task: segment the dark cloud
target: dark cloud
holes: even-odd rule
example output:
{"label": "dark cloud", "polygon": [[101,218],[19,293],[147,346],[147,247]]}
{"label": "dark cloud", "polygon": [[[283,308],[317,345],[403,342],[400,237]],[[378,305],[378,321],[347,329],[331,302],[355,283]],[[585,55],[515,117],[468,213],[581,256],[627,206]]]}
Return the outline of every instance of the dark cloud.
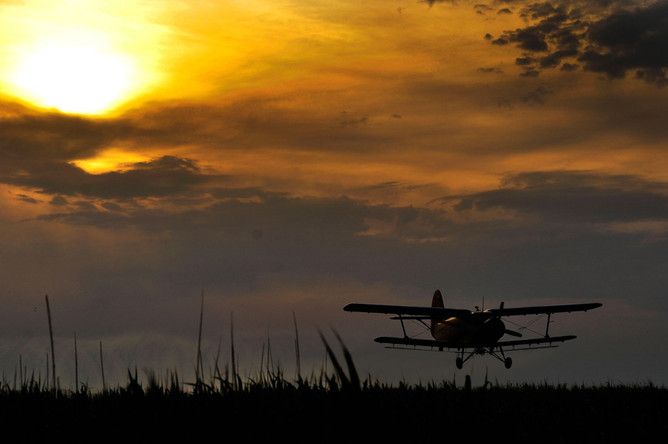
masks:
{"label": "dark cloud", "polygon": [[19,194],[16,196],[17,200],[27,203],[32,204],[36,204],[40,202],[40,201],[30,196],[23,194]]}
{"label": "dark cloud", "polygon": [[668,67],[668,2],[658,1],[634,7],[626,2],[568,2],[553,2],[531,3],[521,10],[521,16],[530,21],[525,27],[507,31],[497,38],[491,38],[493,44],[500,45],[514,44],[522,50],[533,53],[547,53],[539,59],[539,67],[527,68],[525,72],[561,66],[571,71],[577,66],[571,62],[578,60],[584,70],[604,74],[611,78],[624,78],[629,71],[635,72],[636,77],[660,86],[667,84],[666,71]]}
{"label": "dark cloud", "polygon": [[476,70],[479,72],[484,73],[503,74],[503,70],[497,67],[481,67]]}
{"label": "dark cloud", "polygon": [[533,19],[538,19],[552,16],[553,15],[558,12],[560,12],[559,9],[552,4],[548,2],[537,2],[533,3],[521,10],[521,17],[525,18],[529,17]]}
{"label": "dark cloud", "polygon": [[[42,193],[64,195],[78,195],[97,198],[114,198],[125,199],[139,197],[174,195],[190,190],[199,185],[207,182],[213,177],[202,173],[193,160],[169,156],[164,156],[150,161],[131,164],[129,171],[116,171],[99,174],[91,174],[69,163],[44,163],[38,166],[33,165],[31,169],[20,171],[14,174],[8,173],[1,178],[5,183],[37,189]],[[55,201],[56,204],[63,204],[63,201]]]}
{"label": "dark cloud", "polygon": [[131,138],[137,135],[137,129],[129,122],[123,119],[92,119],[56,113],[31,111],[12,103],[0,102],[0,132],[2,136],[0,143],[1,171],[33,161],[47,162],[52,161],[65,161],[93,156],[101,149],[114,142]]}
{"label": "dark cloud", "polygon": [[532,68],[528,68],[530,69],[525,69],[520,75],[520,76],[525,77],[538,77],[538,76],[540,73],[541,72],[537,70]]}
{"label": "dark cloud", "polygon": [[[411,243],[439,243],[497,235],[505,231],[504,240],[522,238],[522,231],[516,231],[518,222],[523,229],[538,218],[537,230],[550,226],[576,226],[585,233],[589,224],[668,220],[668,184],[649,181],[633,175],[609,175],[585,171],[551,171],[547,172],[528,172],[505,176],[500,188],[467,195],[443,197],[440,201],[447,204],[446,208],[421,208],[375,204],[345,197],[335,198],[295,197],[258,188],[214,188],[207,191],[209,199],[205,205],[164,206],[122,205],[112,202],[94,205],[83,199],[64,210],[39,216],[39,220],[112,229],[120,227],[133,227],[142,231],[178,233],[198,232],[201,236],[283,240],[287,242],[347,242],[356,239],[390,239]],[[455,215],[467,212],[485,212],[491,210],[507,210],[526,216],[515,221],[499,219],[460,223]],[[366,188],[370,190],[394,192],[405,185],[398,182],[385,182]]]}
{"label": "dark cloud", "polygon": [[540,58],[540,68],[553,68],[561,64],[562,60],[565,58],[576,56],[578,52],[574,49],[564,49],[555,51],[544,57]]}
{"label": "dark cloud", "polygon": [[536,60],[532,57],[528,56],[522,56],[524,57],[519,57],[515,59],[515,64],[519,66],[523,66],[532,65],[535,61]]}
{"label": "dark cloud", "polygon": [[622,77],[629,71],[635,70],[638,76],[648,81],[664,86],[668,80],[665,75],[668,67],[668,3],[660,1],[649,6],[615,12],[609,16],[591,24],[588,29],[587,36],[589,45],[578,58],[587,70],[604,73],[611,77]]}
{"label": "dark cloud", "polygon": [[553,92],[543,85],[541,85],[529,91],[525,94],[520,97],[520,100],[525,103],[536,105],[540,105],[544,104],[548,95]]}
{"label": "dark cloud", "polygon": [[540,217],[543,221],[553,223],[605,223],[668,219],[668,184],[660,182],[651,182],[635,176],[625,175],[608,175],[589,172],[555,171],[553,172],[534,172],[518,174],[506,177],[500,189],[482,192],[460,197],[454,208],[459,211],[472,210],[505,209]]}
{"label": "dark cloud", "polygon": [[62,196],[58,195],[52,198],[50,202],[52,205],[59,206],[67,205],[68,202],[66,198]]}
{"label": "dark cloud", "polygon": [[[534,22],[522,28],[511,31],[506,31],[499,37],[491,41],[498,45],[505,45],[513,43],[518,47],[530,53],[548,53],[540,58],[541,68],[556,66],[560,63],[561,59],[577,55],[579,44],[579,33],[582,32],[583,26],[579,9],[571,8],[564,5],[556,6],[548,2],[543,3],[532,3],[522,9],[520,15],[524,18]],[[536,68],[528,63],[523,64],[517,63],[525,67],[522,75],[529,76],[537,75]],[[533,64],[533,56],[526,55],[517,59],[531,59]]]}
{"label": "dark cloud", "polygon": [[340,112],[323,107],[286,107],[284,102],[290,102],[290,97],[251,97],[223,104],[172,102],[151,103],[116,118],[102,119],[71,116],[58,113],[33,111],[10,102],[0,102],[0,178],[4,175],[25,171],[29,174],[38,171],[67,170],[69,161],[89,158],[110,147],[141,151],[152,148],[163,149],[167,147],[198,146],[204,149],[226,150],[265,147],[288,147],[292,150],[318,151],[330,149],[356,151],[379,142],[391,140],[389,136],[370,128],[371,116],[358,112]]}
{"label": "dark cloud", "polygon": [[532,51],[547,51],[548,47],[544,38],[538,33],[534,32],[534,30],[529,29],[527,30],[519,30],[515,32],[506,34],[502,37],[492,40],[493,45],[494,44],[503,46],[512,43],[517,43],[517,46],[525,50]]}
{"label": "dark cloud", "polygon": [[119,212],[123,211],[123,207],[118,204],[114,202],[106,201],[108,202],[103,202],[101,203],[101,207],[108,211],[113,212]]}
{"label": "dark cloud", "polygon": [[[410,207],[396,207],[370,204],[364,201],[344,197],[332,198],[293,197],[256,188],[219,188],[208,191],[213,201],[201,208],[184,207],[173,209],[147,207],[139,205],[123,206],[113,203],[102,204],[100,208],[85,201],[85,205],[37,217],[44,221],[59,221],[76,225],[86,225],[105,228],[134,227],[145,230],[175,232],[205,231],[216,238],[221,232],[227,235],[252,236],[255,230],[260,230],[265,238],[280,238],[301,242],[307,239],[333,239],[362,237],[366,236],[397,239],[410,242],[430,241],[444,238],[451,223],[445,219],[440,211]],[[383,188],[401,186],[398,184],[384,184],[377,186]]]}
{"label": "dark cloud", "polygon": [[339,116],[337,120],[338,124],[342,127],[353,127],[367,124],[369,120],[368,116],[358,116],[353,113],[346,111],[342,111]]}
{"label": "dark cloud", "polygon": [[[142,125],[139,121],[124,118],[110,119],[98,119],[73,116],[52,112],[37,112],[12,103],[2,102],[3,116],[0,120],[0,182],[36,189],[43,193],[62,195],[77,195],[108,198],[126,198],[170,194],[188,189],[206,180],[193,161],[170,156],[166,156],[146,162],[129,165],[131,171],[91,174],[72,164],[73,160],[89,158],[112,145],[133,146],[147,140],[161,141],[164,128],[159,131]],[[66,204],[61,198],[56,197],[51,201],[55,205]]]}
{"label": "dark cloud", "polygon": [[475,4],[473,8],[477,13],[482,15],[486,14],[486,13],[494,10],[495,9],[486,4]]}
{"label": "dark cloud", "polygon": [[71,116],[53,112],[38,112],[10,102],[1,102],[0,133],[0,182],[36,189],[44,193],[109,198],[126,198],[156,196],[186,192],[210,180],[222,180],[221,176],[207,175],[191,160],[170,156],[155,159],[149,162],[123,166],[129,171],[114,171],[101,174],[90,174],[75,165],[72,161],[90,158],[111,147],[140,152],[184,145],[219,151],[224,150],[288,146],[292,150],[359,150],[391,137],[367,128],[371,117],[360,113],[300,109],[286,110],[275,104],[275,100],[251,98],[223,105],[180,103],[154,103],[140,109],[132,110],[119,118],[101,119]]}
{"label": "dark cloud", "polygon": [[421,2],[426,3],[431,7],[432,6],[438,3],[447,3],[451,4],[456,3],[457,0],[421,0]]}

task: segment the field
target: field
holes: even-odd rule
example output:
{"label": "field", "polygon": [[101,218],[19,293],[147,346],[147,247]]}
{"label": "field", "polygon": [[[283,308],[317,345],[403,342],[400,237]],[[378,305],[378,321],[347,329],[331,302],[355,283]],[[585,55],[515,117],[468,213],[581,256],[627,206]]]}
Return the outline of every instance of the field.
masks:
{"label": "field", "polygon": [[606,442],[645,439],[656,433],[664,437],[668,431],[668,390],[650,384],[642,386],[579,386],[519,385],[503,386],[487,383],[479,387],[457,386],[450,382],[415,385],[387,385],[371,379],[360,380],[351,357],[344,346],[340,361],[325,341],[333,371],[322,371],[307,377],[287,378],[279,369],[268,367],[253,378],[242,379],[228,366],[221,371],[216,365],[207,377],[198,377],[193,383],[183,383],[175,373],[137,375],[136,370],[128,371],[127,384],[100,390],[55,388],[23,373],[18,380],[4,382],[0,391],[0,413],[6,433],[15,433],[18,439],[13,442],[64,439],[71,442],[206,441],[250,441],[283,439],[318,442],[346,442],[360,438],[376,442],[381,439],[410,440],[438,439],[443,441],[480,438],[522,442]]}
{"label": "field", "polygon": [[388,387],[381,384],[364,384],[358,391],[316,384],[273,381],[262,384],[246,384],[242,387],[196,393],[177,387],[139,386],[134,383],[98,394],[78,394],[26,388],[22,390],[3,389],[0,395],[0,413],[6,431],[16,433],[20,441],[44,441],[59,438],[77,442],[153,440],[166,438],[187,440],[241,436],[246,440],[271,439],[309,439],[318,442],[347,441],[355,437],[422,439],[502,438],[506,440],[553,442],[604,442],[648,438],[655,432],[664,437],[668,429],[668,394],[665,389],[649,386],[638,387],[610,386],[596,387],[512,386],[465,389],[449,385],[405,386]]}

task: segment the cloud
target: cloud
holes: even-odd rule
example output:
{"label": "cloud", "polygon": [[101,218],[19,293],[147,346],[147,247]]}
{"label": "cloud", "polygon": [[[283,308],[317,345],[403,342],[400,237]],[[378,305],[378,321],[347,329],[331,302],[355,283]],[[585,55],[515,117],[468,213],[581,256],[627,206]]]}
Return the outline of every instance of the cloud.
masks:
{"label": "cloud", "polygon": [[456,3],[456,0],[422,0],[420,1],[426,3],[431,7],[438,3],[447,3],[451,4]]}
{"label": "cloud", "polygon": [[[58,223],[76,227],[91,227],[115,232],[128,229],[151,236],[174,238],[180,243],[198,245],[205,239],[213,245],[245,245],[260,256],[267,254],[291,263],[331,256],[333,251],[349,250],[361,255],[360,260],[372,251],[385,245],[430,251],[429,245],[471,249],[470,254],[482,254],[479,246],[515,248],[537,237],[568,231],[581,238],[597,237],[603,232],[613,236],[630,236],[632,223],[668,221],[668,184],[630,175],[612,175],[586,171],[539,171],[506,175],[499,188],[470,194],[447,196],[439,200],[446,205],[421,208],[372,204],[366,201],[347,198],[296,197],[257,188],[211,188],[207,190],[208,199],[198,206],[189,204],[177,205],[171,197],[161,204],[142,205],[136,202],[131,205],[107,203],[93,205],[85,201],[37,217],[38,221]],[[391,189],[403,186],[398,183],[381,183],[376,188]],[[359,277],[363,276],[368,267],[360,265]],[[291,252],[288,260],[280,250],[284,248]],[[601,231],[601,223],[612,227]],[[243,261],[232,268],[245,267]],[[626,231],[616,228],[623,225]]]}
{"label": "cloud", "polygon": [[520,97],[520,100],[525,103],[531,104],[538,105],[544,104],[548,95],[553,92],[543,85],[539,85],[539,86]]}
{"label": "cloud", "polygon": [[[211,180],[214,176],[205,175],[193,160],[171,156],[163,156],[154,160],[127,165],[132,169],[125,171],[115,171],[99,174],[91,174],[72,164],[60,162],[43,163],[37,166],[32,165],[30,169],[11,173],[6,173],[1,178],[5,183],[37,189],[41,193],[64,195],[77,195],[95,198],[112,198],[125,199],[141,197],[175,195],[192,189]],[[52,204],[63,205],[65,201],[53,199]]]}
{"label": "cloud", "polygon": [[[36,189],[43,193],[52,194],[126,198],[139,196],[160,195],[185,189],[203,181],[203,177],[192,161],[171,156],[164,156],[148,162],[131,165],[132,171],[115,172],[93,175],[72,164],[73,160],[92,157],[112,145],[132,145],[148,138],[155,132],[151,129],[143,128],[126,118],[98,119],[66,115],[61,113],[34,111],[9,102],[0,102],[0,132],[4,135],[0,140],[0,182]],[[62,205],[62,201],[55,199],[52,203]]]}
{"label": "cloud", "polygon": [[503,70],[497,67],[481,67],[477,69],[478,72],[488,74],[492,74],[490,73],[497,74],[503,74]]}
{"label": "cloud", "polygon": [[520,66],[524,66],[533,64],[536,60],[532,57],[524,56],[526,57],[520,57],[516,58],[515,63],[516,65]]}
{"label": "cloud", "polygon": [[[530,22],[525,27],[504,31],[498,38],[485,38],[497,45],[513,44],[537,59],[538,64],[525,64],[524,73],[537,73],[541,70],[561,66],[563,71],[573,71],[576,65],[572,61],[579,62],[583,70],[605,74],[608,78],[624,78],[630,72],[634,72],[636,77],[659,86],[665,85],[668,81],[666,74],[668,65],[668,2],[657,1],[634,7],[625,2],[566,2],[553,2],[531,3],[522,8],[520,15]],[[524,59],[530,58],[525,54]]]}
{"label": "cloud", "polygon": [[495,9],[488,5],[479,3],[474,5],[474,10],[475,10],[477,14],[484,15],[489,12],[493,11]]}
{"label": "cloud", "polygon": [[23,161],[37,161],[41,162],[64,161],[92,156],[101,149],[114,142],[136,136],[137,132],[135,127],[124,119],[93,119],[52,112],[43,112],[33,111],[10,102],[0,102],[0,152],[1,160],[0,171],[22,166]]}
{"label": "cloud", "polygon": [[80,206],[41,215],[36,219],[44,221],[58,221],[70,224],[114,229],[119,226],[130,227],[156,232],[205,232],[214,237],[221,233],[246,238],[258,238],[257,233],[261,232],[264,239],[278,239],[304,241],[308,239],[352,239],[362,237],[390,238],[408,242],[425,242],[445,239],[452,223],[445,219],[441,211],[432,209],[371,204],[365,201],[342,197],[336,198],[295,197],[256,188],[216,188],[207,190],[208,199],[205,205],[198,208],[191,205],[168,206],[175,199],[169,199],[160,206],[143,206],[135,202],[131,205],[108,204]]}
{"label": "cloud", "polygon": [[28,196],[24,194],[17,194],[16,199],[26,203],[32,204],[36,204],[40,202],[40,201],[30,196]]}
{"label": "cloud", "polygon": [[578,60],[583,63],[584,69],[604,73],[611,77],[623,77],[629,71],[635,70],[637,76],[645,80],[662,86],[667,83],[666,72],[668,65],[668,3],[660,1],[645,7],[617,11],[589,26],[587,32],[589,46],[579,55]]}
{"label": "cloud", "polygon": [[553,171],[549,172],[529,172],[507,176],[504,180],[501,188],[460,197],[454,207],[458,211],[500,209],[513,210],[527,215],[536,216],[549,223],[605,223],[668,219],[668,183],[649,181],[636,176],[626,175],[608,175],[591,172],[565,171]]}
{"label": "cloud", "polygon": [[66,198],[62,196],[58,195],[56,196],[55,196],[51,199],[50,203],[55,206],[60,206],[67,205],[68,202]]}

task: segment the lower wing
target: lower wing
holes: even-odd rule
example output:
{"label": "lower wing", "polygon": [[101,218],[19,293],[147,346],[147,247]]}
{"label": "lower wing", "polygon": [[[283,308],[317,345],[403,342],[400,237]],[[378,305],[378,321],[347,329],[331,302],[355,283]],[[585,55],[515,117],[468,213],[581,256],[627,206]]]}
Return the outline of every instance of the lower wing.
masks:
{"label": "lower wing", "polygon": [[552,344],[558,342],[563,342],[577,338],[573,335],[561,336],[506,341],[497,342],[493,344],[483,345],[459,344],[449,342],[425,339],[419,339],[404,337],[381,337],[375,338],[375,342],[385,344],[424,347],[443,349],[472,349],[494,347],[509,347],[526,346],[546,344]]}

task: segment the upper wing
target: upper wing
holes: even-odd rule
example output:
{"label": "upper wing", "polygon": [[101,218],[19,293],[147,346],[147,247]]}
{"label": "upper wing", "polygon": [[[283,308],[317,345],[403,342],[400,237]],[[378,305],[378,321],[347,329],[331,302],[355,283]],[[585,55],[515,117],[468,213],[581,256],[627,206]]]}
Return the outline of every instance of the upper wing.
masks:
{"label": "upper wing", "polygon": [[455,316],[468,316],[472,314],[469,310],[442,308],[424,307],[406,306],[390,305],[368,304],[349,304],[344,307],[344,311],[355,312],[378,313],[401,315],[426,316],[444,318]]}
{"label": "upper wing", "polygon": [[514,308],[506,308],[490,309],[485,311],[498,316],[532,315],[533,314],[546,314],[581,311],[585,311],[601,307],[602,303],[588,303],[586,304],[551,305],[543,306],[520,307]]}
{"label": "upper wing", "polygon": [[[459,345],[454,343],[427,339],[420,339],[404,337],[377,337],[374,342],[386,344],[429,347],[444,349],[445,348],[479,348],[479,346],[473,346],[469,344],[463,344]],[[513,347],[527,345],[550,344],[557,342],[563,342],[577,338],[573,335],[561,336],[539,338],[507,341],[503,341],[490,345],[496,347]]]}

